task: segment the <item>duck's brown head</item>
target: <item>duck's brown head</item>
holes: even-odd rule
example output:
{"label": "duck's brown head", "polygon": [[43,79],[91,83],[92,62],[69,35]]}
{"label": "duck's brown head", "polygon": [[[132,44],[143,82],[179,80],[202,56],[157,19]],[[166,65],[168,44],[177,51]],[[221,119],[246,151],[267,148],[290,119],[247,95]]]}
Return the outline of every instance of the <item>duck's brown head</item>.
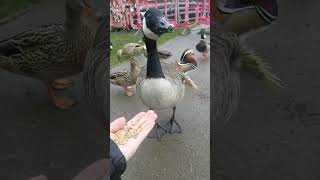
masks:
{"label": "duck's brown head", "polygon": [[93,8],[92,1],[90,0],[67,0],[66,3],[66,25],[68,29],[72,29],[74,30],[77,28],[84,27],[89,28],[92,34],[95,35],[97,30],[103,19],[103,14],[95,9]]}

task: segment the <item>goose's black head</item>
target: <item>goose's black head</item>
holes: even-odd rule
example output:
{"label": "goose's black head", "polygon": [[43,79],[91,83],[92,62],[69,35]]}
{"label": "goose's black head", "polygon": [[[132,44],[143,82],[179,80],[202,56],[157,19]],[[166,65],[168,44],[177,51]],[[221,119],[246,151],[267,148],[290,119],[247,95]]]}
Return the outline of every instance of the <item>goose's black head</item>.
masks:
{"label": "goose's black head", "polygon": [[144,36],[149,39],[156,40],[158,39],[158,37],[166,33],[171,32],[174,30],[174,26],[171,24],[164,18],[163,13],[161,10],[154,8],[150,8],[145,12],[143,20],[143,26],[142,31]]}

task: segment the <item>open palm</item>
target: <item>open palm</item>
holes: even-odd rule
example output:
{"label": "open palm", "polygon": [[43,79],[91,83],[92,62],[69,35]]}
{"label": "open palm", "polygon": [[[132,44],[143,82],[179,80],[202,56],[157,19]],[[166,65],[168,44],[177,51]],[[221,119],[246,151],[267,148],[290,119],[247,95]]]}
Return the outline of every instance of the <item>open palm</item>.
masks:
{"label": "open palm", "polygon": [[114,142],[115,138],[115,133],[120,130],[126,127],[128,123],[132,123],[134,124],[139,123],[137,124],[142,123],[142,130],[135,138],[131,138],[123,145],[119,145],[119,148],[125,157],[127,161],[131,158],[138,148],[143,141],[147,136],[154,126],[157,118],[157,115],[151,110],[147,112],[141,112],[134,116],[130,121],[126,122],[126,119],[123,117],[117,119],[113,121],[110,125],[110,137]]}

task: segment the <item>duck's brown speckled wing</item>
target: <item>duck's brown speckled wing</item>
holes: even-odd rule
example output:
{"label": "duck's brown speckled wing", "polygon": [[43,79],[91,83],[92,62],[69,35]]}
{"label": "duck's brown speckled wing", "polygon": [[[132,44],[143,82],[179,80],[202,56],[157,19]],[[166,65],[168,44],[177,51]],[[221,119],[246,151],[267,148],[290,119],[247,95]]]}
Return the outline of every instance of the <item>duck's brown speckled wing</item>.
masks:
{"label": "duck's brown speckled wing", "polygon": [[[20,74],[41,79],[52,79],[64,77],[71,75],[77,72],[80,72],[83,67],[84,60],[87,52],[85,51],[81,51],[89,48],[91,44],[87,43],[72,45],[72,42],[68,43],[67,42],[64,35],[64,26],[59,24],[52,24],[48,25],[39,26],[31,30],[25,31],[7,39],[0,41],[0,67],[11,72]],[[81,47],[86,46],[88,47]]]}
{"label": "duck's brown speckled wing", "polygon": [[63,25],[44,25],[31,30],[26,31],[16,35],[13,37],[5,39],[0,42],[0,52],[1,56],[3,56],[0,60],[0,64],[1,68],[12,72],[21,74],[29,76],[36,76],[43,73],[43,71],[48,71],[52,65],[59,64],[63,62],[65,51],[65,43],[63,35]]}

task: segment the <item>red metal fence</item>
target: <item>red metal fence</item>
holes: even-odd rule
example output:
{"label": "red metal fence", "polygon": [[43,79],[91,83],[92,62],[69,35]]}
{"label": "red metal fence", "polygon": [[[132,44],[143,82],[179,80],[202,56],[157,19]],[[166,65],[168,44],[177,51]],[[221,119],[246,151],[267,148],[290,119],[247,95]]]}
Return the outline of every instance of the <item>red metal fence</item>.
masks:
{"label": "red metal fence", "polygon": [[141,12],[145,12],[147,8],[154,7],[163,10],[165,18],[171,23],[178,27],[186,27],[198,24],[203,24],[210,25],[210,0],[195,1],[183,0],[131,0],[110,0],[110,6],[111,10],[110,19],[111,25],[113,28],[136,29],[141,29],[142,25]]}

